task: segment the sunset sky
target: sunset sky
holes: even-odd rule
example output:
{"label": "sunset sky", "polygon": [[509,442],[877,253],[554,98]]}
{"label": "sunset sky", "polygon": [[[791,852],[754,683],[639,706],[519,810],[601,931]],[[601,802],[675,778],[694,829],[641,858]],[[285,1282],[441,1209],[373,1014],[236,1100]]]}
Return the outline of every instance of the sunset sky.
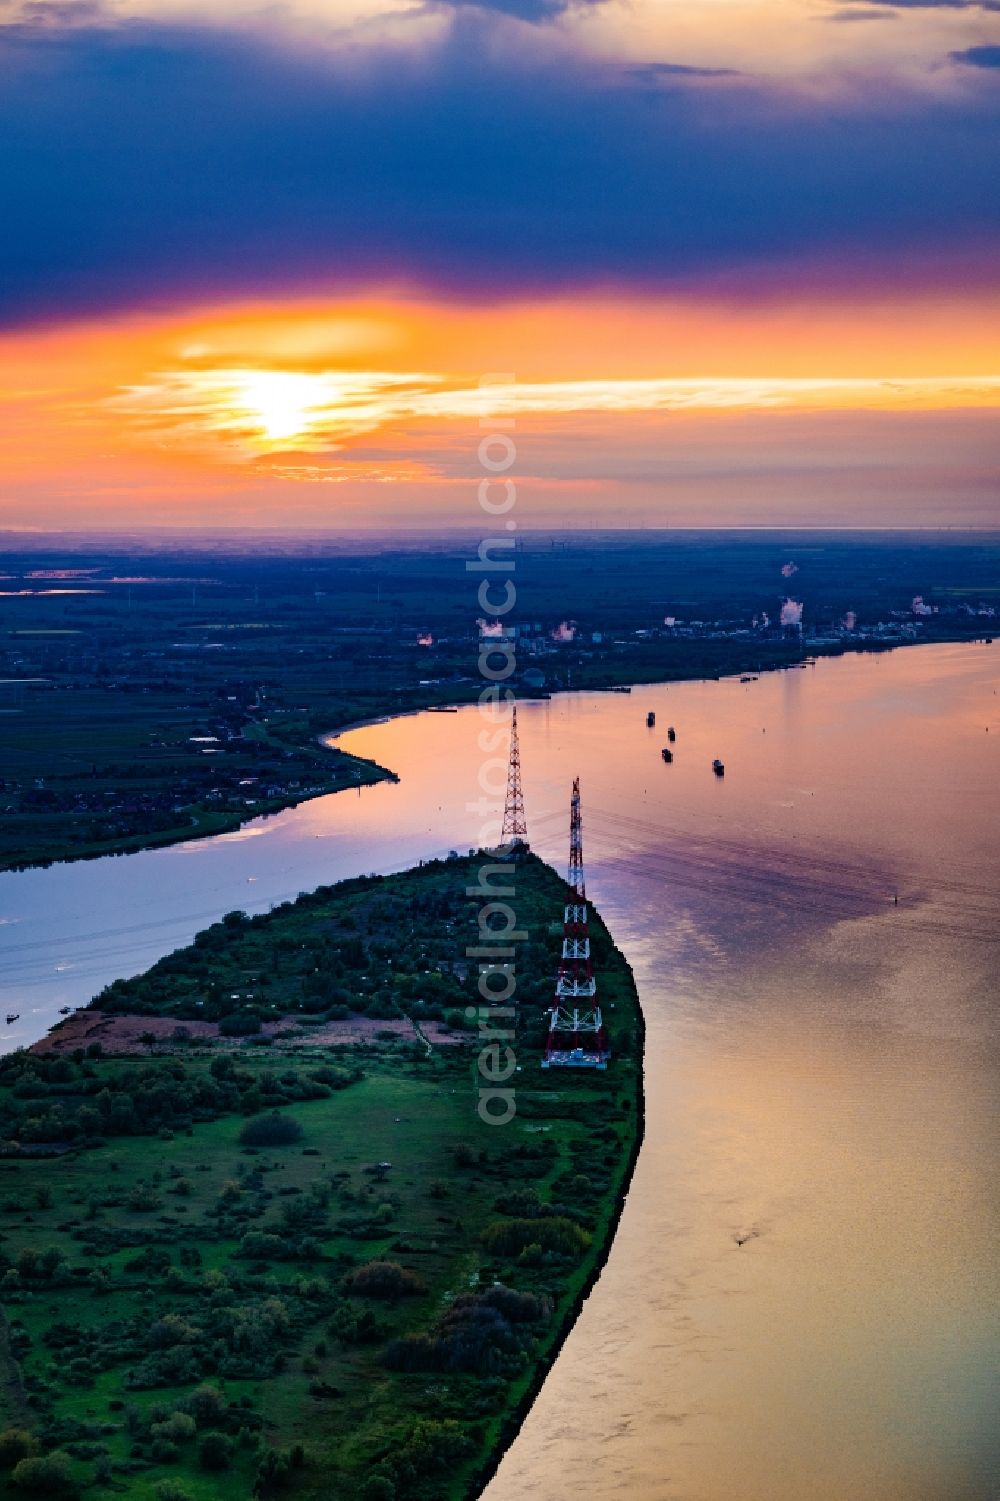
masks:
{"label": "sunset sky", "polygon": [[476,525],[481,378],[503,376],[493,403],[515,423],[521,525],[999,525],[1000,287],[1000,0],[581,0],[295,0],[275,5],[233,0],[0,0],[0,526],[47,529],[176,526],[354,530]]}

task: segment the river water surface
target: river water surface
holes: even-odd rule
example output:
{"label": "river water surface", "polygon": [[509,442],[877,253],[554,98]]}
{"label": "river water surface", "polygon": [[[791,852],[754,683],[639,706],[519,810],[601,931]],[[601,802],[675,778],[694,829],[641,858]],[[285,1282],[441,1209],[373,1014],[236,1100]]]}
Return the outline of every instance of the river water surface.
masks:
{"label": "river water surface", "polygon": [[[518,1438],[487,1491],[488,1501],[607,1501],[995,1501],[1000,1494],[995,1375],[1000,1347],[995,1173],[1000,935],[1000,647],[933,646],[829,661],[748,682],[692,683],[523,704],[519,716],[531,845],[561,866],[565,863],[570,779],[581,775],[589,890],[635,970],[647,1022],[646,1140],[611,1258]],[[398,771],[400,782],[319,799],[227,836],[146,854],[0,876],[0,1010],[21,1013],[2,1036],[6,1048],[24,1044],[114,976],[138,971],[229,908],[257,909],[348,874],[396,869],[478,840],[479,716],[429,713],[349,732],[339,743]],[[677,726],[674,765],[659,757],[668,723]],[[726,761],[724,780],[711,775],[712,757]]]}

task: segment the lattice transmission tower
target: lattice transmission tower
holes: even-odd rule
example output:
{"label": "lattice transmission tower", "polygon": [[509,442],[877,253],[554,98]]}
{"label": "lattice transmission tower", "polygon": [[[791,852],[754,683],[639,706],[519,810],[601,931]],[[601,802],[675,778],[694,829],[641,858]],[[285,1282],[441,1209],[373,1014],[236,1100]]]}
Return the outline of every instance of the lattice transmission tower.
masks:
{"label": "lattice transmission tower", "polygon": [[549,1027],[542,1067],[606,1068],[609,1054],[591,956],[582,844],[582,820],[579,778],[575,778],[572,788],[568,882],[572,890],[572,900],[565,906],[562,954],[556,981],[554,1001],[549,1014]]}
{"label": "lattice transmission tower", "polygon": [[510,755],[505,804],[500,844],[503,851],[512,853],[519,849],[527,849],[528,845],[522,786],[517,717],[517,710],[515,705],[512,715]]}

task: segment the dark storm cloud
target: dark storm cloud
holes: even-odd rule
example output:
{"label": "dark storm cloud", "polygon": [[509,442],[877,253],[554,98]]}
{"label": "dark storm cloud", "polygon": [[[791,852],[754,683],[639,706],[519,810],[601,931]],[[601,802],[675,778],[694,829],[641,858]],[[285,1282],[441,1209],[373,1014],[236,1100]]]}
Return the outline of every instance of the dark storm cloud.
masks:
{"label": "dark storm cloud", "polygon": [[915,267],[936,263],[948,277],[967,251],[987,265],[1000,225],[994,178],[997,105],[977,90],[967,102],[894,99],[888,86],[874,103],[816,104],[784,98],[758,84],[659,73],[657,86],[573,58],[564,47],[491,50],[488,18],[463,11],[433,53],[372,52],[352,63],[328,54],[309,57],[208,31],[134,22],[127,26],[0,34],[0,317],[8,323],[105,309],[264,293],[334,293],[381,284],[493,297],[592,285],[667,287],[753,274],[781,281],[792,265],[897,284]]}

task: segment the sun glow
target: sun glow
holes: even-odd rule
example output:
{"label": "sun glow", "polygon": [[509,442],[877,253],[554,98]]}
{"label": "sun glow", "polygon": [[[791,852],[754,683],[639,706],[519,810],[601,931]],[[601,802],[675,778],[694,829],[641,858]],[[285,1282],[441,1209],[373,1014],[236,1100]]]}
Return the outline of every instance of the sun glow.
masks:
{"label": "sun glow", "polygon": [[484,308],[401,300],[238,304],[174,315],[0,332],[0,406],[9,438],[0,454],[0,509],[8,523],[128,521],[136,508],[167,523],[281,516],[311,525],[323,505],[315,487],[336,487],[336,512],[368,526],[374,517],[448,514],[474,463],[484,404],[479,372],[515,371],[513,381],[489,379],[490,414],[515,419],[541,517],[553,524],[579,501],[634,508],[651,517],[696,515],[742,522],[758,496],[770,507],[781,485],[796,493],[783,516],[843,515],[843,501],[831,499],[844,472],[863,512],[920,521],[946,492],[953,517],[989,525],[994,514],[995,416],[1000,400],[995,354],[996,298],[977,296],[850,304],[802,300],[734,309],[711,302],[557,299]]}
{"label": "sun glow", "polygon": [[316,390],[317,378],[308,374],[279,371],[247,372],[241,379],[236,399],[243,402],[248,417],[259,422],[262,435],[271,442],[296,439],[310,427],[311,416],[322,403],[322,394]]}
{"label": "sun glow", "polygon": [[206,441],[251,459],[262,454],[298,450],[337,450],[347,438],[371,432],[401,413],[410,414],[420,408],[415,393],[432,391],[438,377],[424,372],[306,371],[227,368],[159,371],[141,384],[126,387],[107,404],[137,421],[148,432],[155,433],[159,442],[204,447]]}
{"label": "sun glow", "polygon": [[[250,460],[288,452],[335,452],[371,432],[460,421],[472,424],[482,416],[484,396],[480,385],[469,378],[391,371],[174,370],[160,372],[143,385],[130,387],[112,401],[119,411],[144,425],[162,445],[210,446]],[[490,385],[490,412],[539,420],[599,414],[707,413],[725,411],[914,411],[970,406],[1000,406],[1000,376],[882,378],[768,378],[724,377],[553,381]]]}

